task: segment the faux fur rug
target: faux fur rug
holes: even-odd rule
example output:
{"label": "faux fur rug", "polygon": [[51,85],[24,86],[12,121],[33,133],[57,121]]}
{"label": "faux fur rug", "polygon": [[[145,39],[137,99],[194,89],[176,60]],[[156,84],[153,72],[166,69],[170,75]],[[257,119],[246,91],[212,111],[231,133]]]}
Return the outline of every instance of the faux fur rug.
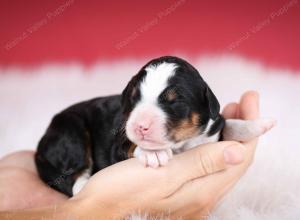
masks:
{"label": "faux fur rug", "polygon": [[[211,87],[223,105],[231,101],[236,101],[245,90],[258,90],[261,95],[261,102],[262,116],[271,117],[278,119],[278,126],[261,138],[254,163],[247,173],[236,186],[218,205],[209,218],[213,220],[231,219],[240,220],[283,219],[295,220],[300,218],[300,146],[298,137],[300,121],[300,73],[296,74],[288,70],[267,68],[256,62],[252,62],[238,57],[218,56],[220,57],[203,57],[190,62],[197,67],[203,77]],[[86,68],[79,64],[73,63],[61,65],[51,64],[32,69],[17,67],[0,68],[0,157],[10,152],[23,149],[35,149],[38,141],[55,113],[76,102],[102,95],[120,93],[130,78],[145,63],[142,61],[127,60],[114,63],[102,63]]]}

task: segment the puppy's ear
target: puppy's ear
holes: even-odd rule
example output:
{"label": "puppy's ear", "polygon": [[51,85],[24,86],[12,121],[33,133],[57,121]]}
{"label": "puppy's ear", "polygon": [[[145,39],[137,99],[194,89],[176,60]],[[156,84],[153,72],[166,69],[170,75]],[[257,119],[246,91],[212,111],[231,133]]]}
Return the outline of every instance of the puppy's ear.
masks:
{"label": "puppy's ear", "polygon": [[207,84],[206,88],[205,95],[208,105],[210,116],[212,119],[216,119],[219,115],[220,109],[220,105],[216,97],[208,86]]}
{"label": "puppy's ear", "polygon": [[133,77],[132,78],[125,88],[122,93],[121,104],[122,102],[123,111],[125,114],[129,114],[129,113],[133,108],[136,101],[139,95],[138,86],[138,80],[137,75]]}

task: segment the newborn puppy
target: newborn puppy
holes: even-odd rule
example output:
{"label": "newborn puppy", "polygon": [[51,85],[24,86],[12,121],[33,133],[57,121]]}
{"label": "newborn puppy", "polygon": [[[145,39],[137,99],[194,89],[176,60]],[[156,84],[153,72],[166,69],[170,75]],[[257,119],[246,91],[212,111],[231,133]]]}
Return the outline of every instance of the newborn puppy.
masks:
{"label": "newborn puppy", "polygon": [[92,174],[110,165],[134,156],[138,158],[147,166],[156,167],[165,165],[174,153],[178,153],[199,145],[224,139],[242,141],[249,140],[264,133],[274,125],[274,120],[257,120],[253,121],[231,120],[225,121],[219,112],[220,108],[218,101],[206,83],[195,68],[180,58],[167,56],[155,59],[146,64],[131,80],[121,95],[102,97],[79,103],[68,108],[55,116],[39,143],[35,159],[40,178],[53,188],[69,196],[78,193],[85,184]]}
{"label": "newborn puppy", "polygon": [[[134,151],[134,156],[138,158],[147,166],[156,167],[166,165],[173,153],[179,153],[199,145],[220,140],[227,140],[246,141],[262,134],[271,128],[274,124],[274,120],[264,119],[251,121],[235,120],[231,119],[226,121],[219,112],[220,108],[219,102],[207,84],[201,77],[199,73],[195,68],[185,61],[181,59],[173,57],[164,57],[153,60],[144,66],[140,72],[131,80],[124,92],[124,101],[125,113],[128,117],[126,124],[126,135],[131,141],[137,145]],[[225,125],[224,133],[222,132]]]}

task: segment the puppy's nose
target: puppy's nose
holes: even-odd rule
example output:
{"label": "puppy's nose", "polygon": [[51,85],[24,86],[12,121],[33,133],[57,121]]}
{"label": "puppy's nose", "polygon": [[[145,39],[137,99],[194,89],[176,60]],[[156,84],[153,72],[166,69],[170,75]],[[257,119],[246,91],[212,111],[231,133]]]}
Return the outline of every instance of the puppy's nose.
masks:
{"label": "puppy's nose", "polygon": [[148,124],[142,123],[140,123],[136,125],[136,129],[135,130],[137,134],[141,135],[145,135],[149,133],[150,129],[150,124],[146,123]]}

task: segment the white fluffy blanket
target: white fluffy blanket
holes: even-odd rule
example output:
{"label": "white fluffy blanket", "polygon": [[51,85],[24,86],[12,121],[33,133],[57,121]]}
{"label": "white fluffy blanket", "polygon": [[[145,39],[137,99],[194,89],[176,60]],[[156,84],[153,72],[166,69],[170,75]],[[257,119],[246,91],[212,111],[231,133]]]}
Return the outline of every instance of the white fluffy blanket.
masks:
{"label": "white fluffy blanket", "polygon": [[[219,204],[209,218],[213,220],[230,219],[240,220],[281,219],[300,219],[300,146],[298,137],[300,122],[300,73],[296,74],[288,70],[267,68],[256,62],[251,62],[238,57],[220,56],[218,57],[203,57],[191,62],[198,68],[203,77],[211,87],[223,105],[231,101],[236,101],[245,90],[253,89],[259,91],[261,95],[261,102],[262,116],[272,117],[278,120],[278,126],[261,138],[254,163],[247,173],[236,186]],[[45,65],[31,69],[30,68],[12,67],[0,68],[0,157],[10,152],[23,149],[35,149],[37,142],[45,130],[53,114],[76,102],[98,96],[121,92],[132,75],[136,73],[144,61],[127,60],[113,63],[101,63],[88,67],[74,63],[61,65],[55,64]]]}

